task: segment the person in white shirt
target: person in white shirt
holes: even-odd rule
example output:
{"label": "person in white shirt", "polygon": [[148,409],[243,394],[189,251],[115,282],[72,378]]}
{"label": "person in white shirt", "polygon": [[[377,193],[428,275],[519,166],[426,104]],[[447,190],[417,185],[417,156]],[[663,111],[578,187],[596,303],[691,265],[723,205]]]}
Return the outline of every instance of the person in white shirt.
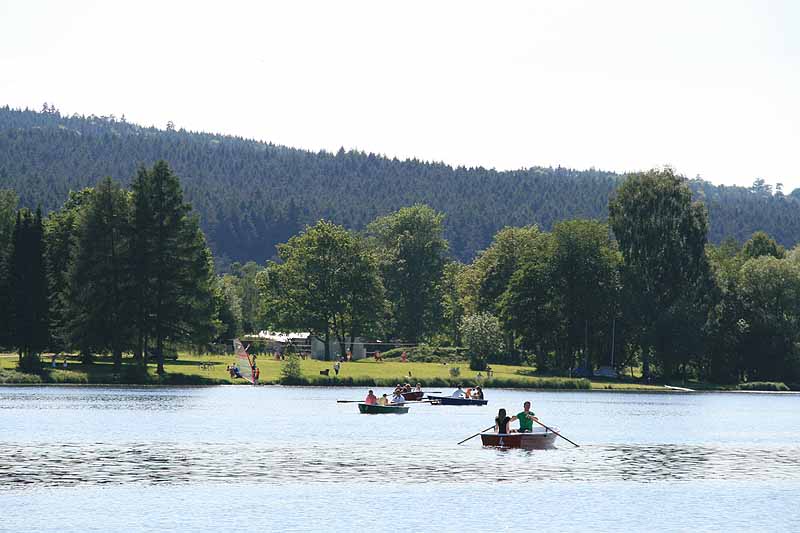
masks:
{"label": "person in white shirt", "polygon": [[403,404],[405,401],[404,397],[400,393],[396,391],[393,396],[391,400],[392,405],[393,404]]}
{"label": "person in white shirt", "polygon": [[464,391],[462,390],[461,385],[458,385],[457,390],[452,393],[451,397],[456,398],[463,398],[465,395]]}

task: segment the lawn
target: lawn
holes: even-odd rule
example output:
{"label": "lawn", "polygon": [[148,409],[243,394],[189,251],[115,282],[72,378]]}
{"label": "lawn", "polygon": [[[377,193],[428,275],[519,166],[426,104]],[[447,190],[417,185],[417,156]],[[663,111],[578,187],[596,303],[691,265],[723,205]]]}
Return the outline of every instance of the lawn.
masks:
{"label": "lawn", "polygon": [[[533,367],[492,364],[493,375],[489,378],[485,372],[479,374],[469,369],[467,362],[443,363],[423,363],[391,361],[377,362],[371,359],[342,363],[338,377],[334,376],[333,362],[306,359],[300,361],[303,384],[329,386],[342,385],[388,387],[400,382],[421,383],[427,387],[449,387],[457,385],[472,386],[479,384],[489,387],[568,389],[663,390],[662,387],[645,385],[625,380],[590,380],[537,376]],[[55,368],[51,367],[49,358],[43,357],[44,374],[40,377],[16,373],[17,356],[12,354],[0,355],[0,383],[64,383],[87,384],[139,383],[148,384],[246,384],[244,380],[230,378],[226,366],[235,362],[233,356],[201,355],[182,353],[178,360],[165,362],[166,377],[160,378],[155,374],[155,364],[148,365],[147,375],[137,371],[126,357],[123,373],[115,374],[109,357],[98,357],[93,365],[84,365],[75,357],[67,357],[67,367],[63,368],[63,358],[59,359]],[[283,362],[262,355],[257,359],[262,383],[277,383],[280,379]],[[459,375],[453,376],[450,371],[454,368],[459,368]],[[327,378],[319,373],[329,369]]]}

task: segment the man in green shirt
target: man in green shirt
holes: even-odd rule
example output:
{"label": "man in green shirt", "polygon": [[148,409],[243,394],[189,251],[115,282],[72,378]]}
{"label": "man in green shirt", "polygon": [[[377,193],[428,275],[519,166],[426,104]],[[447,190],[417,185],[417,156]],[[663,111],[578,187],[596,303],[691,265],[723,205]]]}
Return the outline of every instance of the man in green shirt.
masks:
{"label": "man in green shirt", "polygon": [[519,420],[519,428],[518,432],[522,433],[527,432],[532,432],[533,421],[538,421],[538,419],[533,412],[530,411],[531,403],[527,400],[523,405],[524,410],[511,418],[511,420]]}

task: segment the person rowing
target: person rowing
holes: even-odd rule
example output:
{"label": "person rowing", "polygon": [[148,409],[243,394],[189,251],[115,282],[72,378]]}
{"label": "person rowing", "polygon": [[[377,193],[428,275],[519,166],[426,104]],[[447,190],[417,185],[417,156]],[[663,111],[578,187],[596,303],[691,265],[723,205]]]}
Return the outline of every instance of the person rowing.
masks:
{"label": "person rowing", "polygon": [[523,411],[510,418],[511,421],[518,420],[519,422],[519,433],[532,432],[533,430],[533,421],[538,421],[538,419],[532,411],[530,411],[531,403],[530,401],[525,401],[523,405]]}
{"label": "person rowing", "polygon": [[456,391],[454,391],[451,395],[452,398],[463,398],[465,395],[464,391],[462,390],[462,386],[459,384]]}

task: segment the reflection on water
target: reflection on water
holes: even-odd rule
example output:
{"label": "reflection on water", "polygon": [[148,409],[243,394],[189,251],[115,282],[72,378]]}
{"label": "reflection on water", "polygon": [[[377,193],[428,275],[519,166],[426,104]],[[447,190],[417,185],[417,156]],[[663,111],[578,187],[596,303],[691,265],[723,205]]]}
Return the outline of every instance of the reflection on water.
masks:
{"label": "reflection on water", "polygon": [[62,486],[142,483],[147,484],[190,484],[241,480],[256,483],[281,483],[302,479],[312,480],[317,483],[363,482],[384,483],[389,479],[402,483],[447,483],[455,479],[473,477],[478,472],[483,481],[526,483],[548,480],[594,482],[632,481],[773,479],[800,480],[800,446],[765,449],[665,445],[655,446],[585,446],[578,449],[535,451],[432,447],[422,450],[411,447],[353,449],[349,447],[251,447],[237,448],[217,443],[197,443],[190,446],[163,442],[146,443],[67,443],[56,445],[17,445],[0,447],[0,478],[4,489],[16,489],[26,486]]}

